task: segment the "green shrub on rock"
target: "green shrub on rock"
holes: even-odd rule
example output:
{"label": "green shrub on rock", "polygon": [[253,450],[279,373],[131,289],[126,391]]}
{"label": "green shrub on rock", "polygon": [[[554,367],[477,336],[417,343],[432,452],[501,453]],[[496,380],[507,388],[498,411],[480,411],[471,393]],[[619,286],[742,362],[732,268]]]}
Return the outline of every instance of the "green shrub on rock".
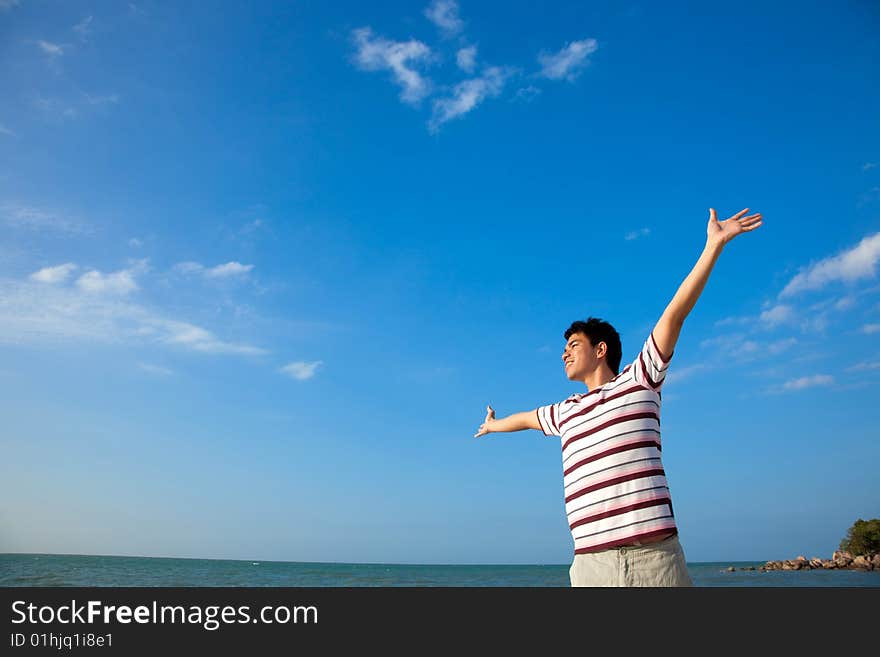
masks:
{"label": "green shrub on rock", "polygon": [[871,555],[880,553],[880,518],[876,518],[867,521],[859,519],[850,527],[845,538],[840,542],[840,549],[849,552],[854,556],[863,555]]}

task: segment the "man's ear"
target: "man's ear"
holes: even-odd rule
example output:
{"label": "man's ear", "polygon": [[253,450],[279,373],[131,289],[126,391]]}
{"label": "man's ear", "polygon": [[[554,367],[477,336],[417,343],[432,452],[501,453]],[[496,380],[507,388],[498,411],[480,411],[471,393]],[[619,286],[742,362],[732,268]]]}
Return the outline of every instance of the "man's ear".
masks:
{"label": "man's ear", "polygon": [[597,357],[602,357],[606,355],[607,351],[607,344],[603,341],[597,345]]}

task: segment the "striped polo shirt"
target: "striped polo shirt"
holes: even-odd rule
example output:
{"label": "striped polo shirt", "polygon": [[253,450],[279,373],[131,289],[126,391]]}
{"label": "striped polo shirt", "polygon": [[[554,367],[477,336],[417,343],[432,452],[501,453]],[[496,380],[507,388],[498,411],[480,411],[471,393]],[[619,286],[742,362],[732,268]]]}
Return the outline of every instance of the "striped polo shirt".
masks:
{"label": "striped polo shirt", "polygon": [[635,361],[609,382],[587,393],[573,395],[562,402],[537,408],[537,414],[543,433],[561,438],[563,478],[566,511],[575,546],[575,554],[589,553],[629,544],[672,531],[677,532],[670,495],[661,459],[660,420],[660,392],[671,356],[662,355],[651,334]]}

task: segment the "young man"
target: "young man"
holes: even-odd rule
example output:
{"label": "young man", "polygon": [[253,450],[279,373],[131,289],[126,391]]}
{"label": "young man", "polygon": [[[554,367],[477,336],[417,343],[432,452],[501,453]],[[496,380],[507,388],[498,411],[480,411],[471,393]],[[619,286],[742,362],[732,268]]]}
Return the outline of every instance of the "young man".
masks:
{"label": "young man", "polygon": [[622,348],[618,333],[610,324],[594,318],[573,323],[564,335],[567,341],[562,357],[567,378],[584,383],[589,392],[574,394],[562,402],[497,419],[490,405],[475,438],[489,433],[537,429],[561,439],[565,505],[576,553],[569,573],[572,586],[693,586],[679,541],[660,451],[660,391],[684,321],[696,303],[724,246],[737,235],[757,229],[762,223],[762,214],[746,215],[748,207],[724,221],[717,221],[716,211],[710,208],[706,245],[698,261],[669,303],[635,361],[618,374]]}

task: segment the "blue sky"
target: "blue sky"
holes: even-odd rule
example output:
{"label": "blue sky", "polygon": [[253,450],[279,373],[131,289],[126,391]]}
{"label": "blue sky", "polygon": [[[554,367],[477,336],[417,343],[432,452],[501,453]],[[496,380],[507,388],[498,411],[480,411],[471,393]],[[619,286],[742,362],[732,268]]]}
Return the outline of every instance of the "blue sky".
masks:
{"label": "blue sky", "polygon": [[625,364],[631,360],[702,249],[710,206],[724,218],[745,207],[764,214],[764,226],[728,245],[680,338],[664,393],[663,454],[682,542],[691,562],[829,556],[854,519],[880,516],[880,435],[872,415],[880,385],[880,88],[877,84],[880,14],[875,3],[567,3],[262,3],[58,2],[0,1],[0,551],[400,563],[569,563],[572,547],[563,507],[559,442],[534,431],[472,438],[490,402],[502,417],[585,390],[565,378],[560,357],[568,324],[591,314],[611,321],[622,334]]}

